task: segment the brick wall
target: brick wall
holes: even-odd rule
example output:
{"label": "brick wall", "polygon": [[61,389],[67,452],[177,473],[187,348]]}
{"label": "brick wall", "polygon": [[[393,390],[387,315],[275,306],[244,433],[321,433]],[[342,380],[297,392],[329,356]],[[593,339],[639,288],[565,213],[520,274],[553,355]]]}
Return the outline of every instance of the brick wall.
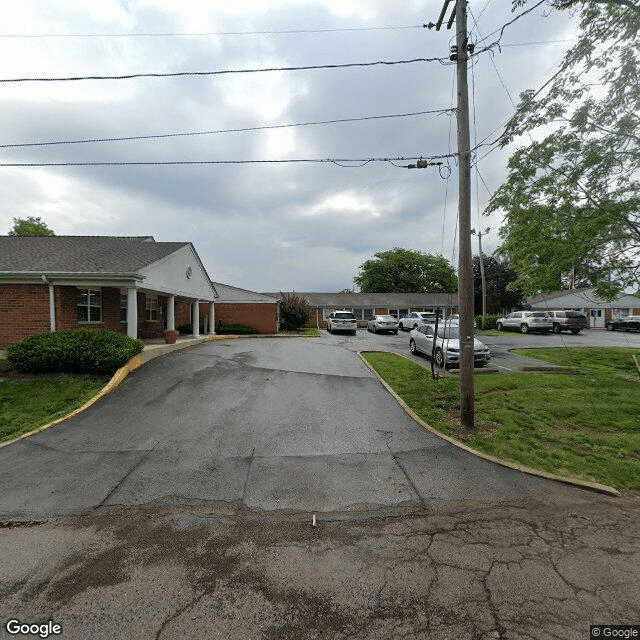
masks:
{"label": "brick wall", "polygon": [[2,284],[0,288],[0,348],[5,348],[14,342],[35,334],[50,332],[49,292],[49,286],[45,284]]}
{"label": "brick wall", "polygon": [[[126,322],[121,322],[120,301],[120,289],[108,287],[101,287],[101,310],[102,322],[79,322],[77,307],[81,299],[81,289],[74,286],[55,286],[56,300],[56,330],[83,328],[109,330],[124,334],[128,331]],[[138,304],[138,311],[140,314],[140,308]]]}
{"label": "brick wall", "polygon": [[[217,325],[220,321],[224,324],[244,324],[255,328],[262,334],[270,334],[277,333],[277,303],[215,303],[215,320]],[[209,315],[209,305],[200,305],[200,316],[202,322],[204,315]]]}

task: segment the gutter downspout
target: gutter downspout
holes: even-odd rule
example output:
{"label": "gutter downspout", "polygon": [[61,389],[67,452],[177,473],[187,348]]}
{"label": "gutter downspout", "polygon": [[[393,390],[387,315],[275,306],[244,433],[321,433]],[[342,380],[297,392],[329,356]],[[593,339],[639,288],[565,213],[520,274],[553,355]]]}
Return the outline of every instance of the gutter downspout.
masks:
{"label": "gutter downspout", "polygon": [[49,285],[49,297],[50,319],[50,332],[56,332],[56,319],[55,298],[55,294],[54,285],[48,281],[46,274],[42,274],[42,279],[43,283]]}

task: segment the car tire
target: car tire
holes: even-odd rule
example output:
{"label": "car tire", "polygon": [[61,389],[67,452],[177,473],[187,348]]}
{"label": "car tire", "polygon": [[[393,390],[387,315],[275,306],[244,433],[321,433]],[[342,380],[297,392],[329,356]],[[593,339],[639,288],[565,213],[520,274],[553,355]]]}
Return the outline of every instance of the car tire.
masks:
{"label": "car tire", "polygon": [[614,330],[614,326],[613,323],[609,323],[606,325],[606,329],[609,331],[613,331]]}
{"label": "car tire", "polygon": [[396,331],[393,331],[394,335],[398,335],[398,330],[394,330]]}
{"label": "car tire", "polygon": [[413,326],[413,329],[417,329],[418,328],[418,324],[416,322]]}
{"label": "car tire", "polygon": [[580,333],[581,329],[571,329],[571,333],[574,335],[578,335]]}
{"label": "car tire", "polygon": [[499,322],[497,323],[496,324],[496,328],[498,331],[502,331],[503,329],[503,324]]}
{"label": "car tire", "polygon": [[412,354],[416,354],[417,352],[417,350],[415,342],[413,339],[411,339],[409,345],[410,351]]}
{"label": "car tire", "polygon": [[522,323],[520,327],[520,330],[522,334],[528,334],[529,332],[529,328],[528,324],[524,323]]}
{"label": "car tire", "polygon": [[561,328],[559,324],[558,323],[554,323],[553,326],[553,333],[558,334],[562,333],[561,332]]}
{"label": "car tire", "polygon": [[434,361],[439,368],[443,366],[444,360],[443,354],[441,349],[440,348],[436,348],[434,356]]}
{"label": "car tire", "polygon": [[330,333],[332,333],[330,324],[327,324],[327,329],[328,333],[332,334]]}

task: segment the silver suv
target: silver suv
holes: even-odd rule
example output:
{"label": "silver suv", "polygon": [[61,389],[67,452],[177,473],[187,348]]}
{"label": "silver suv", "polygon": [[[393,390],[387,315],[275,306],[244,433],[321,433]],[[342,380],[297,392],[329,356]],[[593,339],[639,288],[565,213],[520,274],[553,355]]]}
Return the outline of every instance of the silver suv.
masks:
{"label": "silver suv", "polygon": [[517,311],[511,313],[507,316],[496,321],[496,327],[498,331],[507,330],[514,330],[519,331],[524,334],[534,331],[549,333],[553,327],[552,319],[544,312],[528,311]]}
{"label": "silver suv", "polygon": [[328,316],[326,322],[327,330],[330,334],[334,331],[346,331],[350,332],[354,335],[356,335],[357,329],[357,320],[352,312],[344,310],[340,311],[334,311]]}
{"label": "silver suv", "polygon": [[553,324],[553,332],[557,334],[561,333],[563,331],[571,331],[572,334],[576,335],[587,326],[587,321],[586,316],[575,310],[555,310],[548,312]]}

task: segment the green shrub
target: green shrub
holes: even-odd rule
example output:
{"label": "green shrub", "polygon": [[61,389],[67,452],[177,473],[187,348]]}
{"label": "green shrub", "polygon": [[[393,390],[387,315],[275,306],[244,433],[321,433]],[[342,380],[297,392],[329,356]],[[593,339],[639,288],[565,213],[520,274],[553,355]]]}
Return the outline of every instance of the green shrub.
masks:
{"label": "green shrub", "polygon": [[142,340],[137,340],[111,331],[86,329],[73,329],[35,335],[13,344],[7,349],[6,356],[7,361],[14,366],[17,371],[25,373],[40,373],[61,372],[68,373],[113,374],[117,369],[125,364],[134,356],[142,351],[144,344]]}
{"label": "green shrub", "polygon": [[310,309],[308,301],[304,297],[291,293],[281,293],[280,310],[280,324],[282,329],[287,330],[296,330],[304,326],[310,318]]}
{"label": "green shrub", "polygon": [[[504,316],[504,314],[487,314],[485,317],[485,329],[496,329],[496,320]],[[475,317],[476,329],[482,329],[482,314]]]}
{"label": "green shrub", "polygon": [[176,329],[181,335],[192,335],[193,333],[193,328],[192,324],[183,324],[177,326]]}
{"label": "green shrub", "polygon": [[255,334],[259,334],[259,331],[255,328],[248,325],[240,324],[225,325],[219,322],[216,329],[216,333],[223,335]]}

